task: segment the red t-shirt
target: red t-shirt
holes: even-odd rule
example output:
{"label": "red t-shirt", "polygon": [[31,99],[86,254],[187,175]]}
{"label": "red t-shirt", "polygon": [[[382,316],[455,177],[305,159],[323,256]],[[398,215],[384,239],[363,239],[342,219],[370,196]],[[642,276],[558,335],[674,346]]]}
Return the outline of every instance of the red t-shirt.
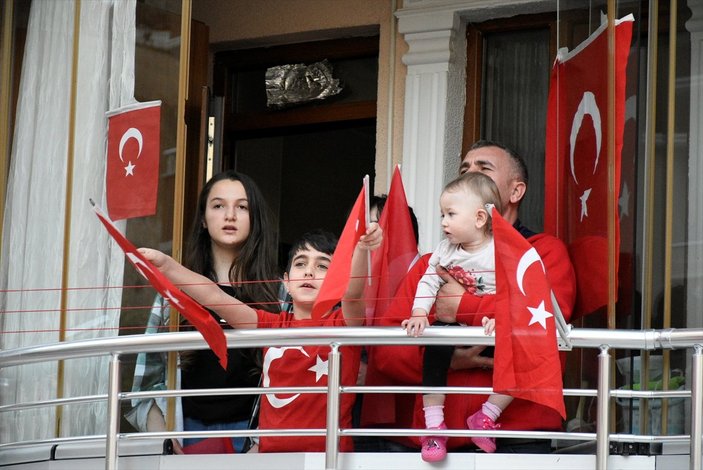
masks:
{"label": "red t-shirt", "polygon": [[[264,348],[262,377],[264,387],[304,386],[327,386],[327,380],[329,345],[321,346],[293,346]],[[327,397],[323,394],[303,393],[299,394],[267,394],[262,396],[259,423],[260,429],[277,429],[326,428],[326,411]],[[259,446],[259,452],[325,452],[325,436],[261,436]],[[325,318],[318,321],[308,320],[296,320],[292,313],[284,312],[274,314],[261,310],[257,310],[259,328],[284,328],[334,326],[347,326],[340,308]],[[342,385],[355,385],[359,368],[361,347],[356,346],[340,347],[342,369],[341,380]],[[352,426],[351,410],[354,403],[354,394],[342,394],[340,404],[340,428],[348,428]],[[340,451],[353,451],[353,444],[351,438],[345,437],[340,440]]]}
{"label": "red t-shirt", "polygon": [[[369,353],[367,377],[374,377],[374,384],[367,381],[367,385],[417,385],[422,383],[423,348],[416,346],[375,346]],[[558,239],[550,235],[538,234],[527,239],[541,255],[549,279],[566,321],[570,319],[575,299],[576,287],[575,275],[565,245]],[[385,395],[384,408],[366,409],[362,419],[362,425],[383,425],[392,427],[421,429],[425,427],[421,395]],[[503,430],[562,430],[562,420],[559,413],[550,408],[520,399],[515,399],[502,414],[499,421]],[[386,312],[381,312],[377,325],[399,327],[401,321],[409,316],[416,286],[427,266],[429,253],[414,265],[399,288],[394,301]],[[465,419],[478,410],[487,399],[487,395],[448,394],[445,403],[445,421],[449,429],[466,429]],[[473,326],[480,326],[482,316],[493,317],[495,312],[495,296],[477,296],[466,293],[462,298],[457,315],[457,321]],[[475,369],[461,370],[449,370],[447,386],[491,387],[492,383],[492,370]],[[449,449],[472,444],[469,438],[450,438],[448,442]],[[419,447],[419,439],[415,437],[397,439],[405,444]],[[392,423],[388,418],[388,409],[395,410]],[[373,414],[386,415],[380,420]],[[430,321],[435,320],[431,311]]]}

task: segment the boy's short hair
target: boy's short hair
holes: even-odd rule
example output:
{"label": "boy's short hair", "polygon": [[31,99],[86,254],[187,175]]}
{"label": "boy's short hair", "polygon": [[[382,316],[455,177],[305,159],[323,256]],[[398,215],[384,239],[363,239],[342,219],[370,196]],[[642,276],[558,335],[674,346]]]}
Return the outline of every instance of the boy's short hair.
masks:
{"label": "boy's short hair", "polygon": [[296,254],[302,250],[311,248],[331,256],[334,253],[338,240],[337,236],[330,232],[322,229],[316,229],[303,234],[293,245],[289,251],[289,253],[286,271],[289,273],[292,261]]}

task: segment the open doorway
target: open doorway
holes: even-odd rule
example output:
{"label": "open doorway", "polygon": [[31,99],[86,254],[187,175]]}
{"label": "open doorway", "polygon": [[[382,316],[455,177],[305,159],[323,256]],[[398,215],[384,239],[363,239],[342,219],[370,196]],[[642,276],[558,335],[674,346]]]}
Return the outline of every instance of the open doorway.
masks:
{"label": "open doorway", "polygon": [[[288,248],[302,233],[315,228],[323,228],[339,234],[361,186],[363,176],[369,174],[372,189],[375,174],[376,96],[378,74],[378,36],[322,41],[264,48],[218,52],[215,57],[214,94],[219,100],[223,116],[222,151],[217,170],[234,169],[252,177],[261,188],[272,210],[278,230],[279,262],[282,269],[285,265]],[[325,60],[342,90],[329,97],[302,102],[291,106],[272,106],[266,99],[266,71],[269,67],[301,64],[308,66]]]}

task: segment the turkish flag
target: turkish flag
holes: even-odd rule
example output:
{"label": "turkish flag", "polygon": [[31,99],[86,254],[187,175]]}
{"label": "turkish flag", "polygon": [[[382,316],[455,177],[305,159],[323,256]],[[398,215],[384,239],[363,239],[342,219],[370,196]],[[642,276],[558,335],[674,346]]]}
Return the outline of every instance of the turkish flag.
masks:
{"label": "turkish flag", "polygon": [[365,200],[365,190],[363,187],[351,211],[339,240],[326,275],[312,310],[312,319],[319,319],[328,312],[341,300],[347,288],[350,279],[352,255],[360,238],[366,231]]}
{"label": "turkish flag", "polygon": [[495,249],[496,279],[497,289],[495,303],[496,312],[495,343],[495,353],[493,375],[493,388],[495,392],[527,400],[550,407],[566,417],[563,395],[562,370],[557,345],[551,287],[547,278],[542,260],[534,247],[493,208],[492,212]]}
{"label": "turkish flag", "polygon": [[108,232],[122,249],[130,262],[140,274],[148,280],[150,284],[198,330],[209,345],[213,352],[218,356],[221,365],[226,371],[228,358],[227,351],[227,345],[223,330],[211,315],[197,302],[174,286],[166,277],[138,252],[134,245],[119,232],[110,219],[106,217],[98,207],[94,205],[94,209],[99,219],[106,228]]}
{"label": "turkish flag", "polygon": [[161,100],[126,106],[106,113],[108,120],[107,164],[106,175],[107,207],[109,216],[115,220],[154,215],[156,210],[159,169],[160,145],[160,112]]}
{"label": "turkish flag", "polygon": [[381,246],[372,253],[371,284],[366,287],[365,296],[366,300],[367,325],[374,325],[376,317],[381,315],[388,307],[393,300],[399,285],[418,256],[418,250],[400,171],[396,166],[386,202],[379,219],[379,225],[383,231],[383,240]]}
{"label": "turkish flag", "polygon": [[[585,41],[571,52],[561,49],[553,67],[551,78],[548,105],[545,168],[545,231],[562,239],[568,246],[577,277],[577,298],[573,318],[591,313],[608,303],[608,285],[618,281],[608,277],[608,206],[613,207],[615,244],[619,247],[620,230],[617,213],[621,173],[621,154],[623,143],[626,71],[632,33],[633,17],[629,15],[616,23],[615,30],[615,136],[615,153],[611,162],[607,154],[607,145],[610,126],[608,119],[608,42],[606,21]],[[608,168],[612,165],[614,173],[613,199],[608,198]],[[615,256],[616,272],[618,260]]]}

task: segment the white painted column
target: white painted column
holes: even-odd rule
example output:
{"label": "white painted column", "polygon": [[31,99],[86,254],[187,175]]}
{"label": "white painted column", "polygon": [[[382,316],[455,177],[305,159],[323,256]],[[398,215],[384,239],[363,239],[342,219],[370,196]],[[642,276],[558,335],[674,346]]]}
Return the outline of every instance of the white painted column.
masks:
{"label": "white painted column", "polygon": [[688,222],[687,297],[687,328],[703,328],[703,216],[700,209],[703,205],[703,187],[700,183],[703,179],[703,25],[703,0],[688,0],[687,5],[692,14],[690,19],[686,22],[686,28],[690,33],[691,46],[689,139]]}
{"label": "white painted column", "polygon": [[458,175],[459,159],[461,148],[465,94],[466,49],[464,28],[456,11],[450,9],[427,11],[400,10],[397,15],[399,19],[398,29],[409,45],[409,49],[402,59],[407,66],[405,100],[402,172],[409,203],[413,208],[419,220],[420,230],[420,247],[423,252],[432,250],[440,240],[439,209],[439,196],[445,183]]}

